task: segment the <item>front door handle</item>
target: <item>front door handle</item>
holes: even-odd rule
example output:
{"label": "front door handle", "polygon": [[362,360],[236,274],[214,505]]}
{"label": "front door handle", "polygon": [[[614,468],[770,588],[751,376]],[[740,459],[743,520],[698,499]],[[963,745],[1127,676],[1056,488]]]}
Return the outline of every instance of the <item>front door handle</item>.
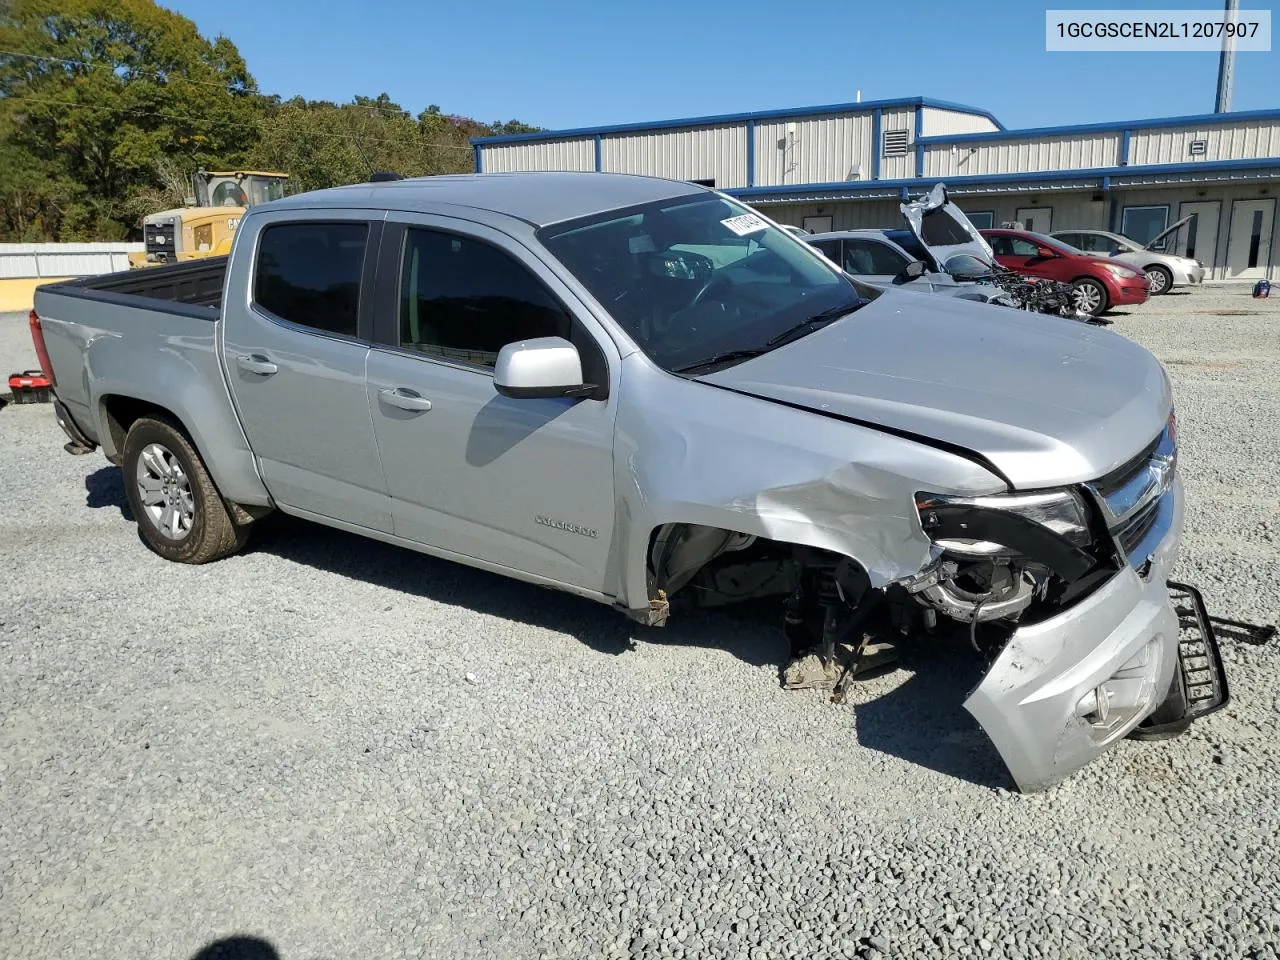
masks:
{"label": "front door handle", "polygon": [[380,397],[389,405],[402,409],[412,411],[429,411],[432,407],[431,401],[411,389],[403,387],[392,389],[384,389],[380,391]]}
{"label": "front door handle", "polygon": [[278,370],[277,365],[261,354],[240,355],[236,359],[238,368],[244,371],[265,376],[275,374]]}

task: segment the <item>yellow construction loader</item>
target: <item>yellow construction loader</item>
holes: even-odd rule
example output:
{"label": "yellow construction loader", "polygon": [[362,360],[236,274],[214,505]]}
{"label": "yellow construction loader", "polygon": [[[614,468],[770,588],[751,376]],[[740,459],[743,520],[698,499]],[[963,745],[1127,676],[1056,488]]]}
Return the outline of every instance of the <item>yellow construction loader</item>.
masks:
{"label": "yellow construction loader", "polygon": [[249,206],[284,197],[287,173],[252,171],[212,172],[201,170],[193,178],[194,196],[188,205],[147,215],[143,222],[145,251],[129,254],[130,266],[140,267],[225,254],[230,251],[232,237],[242,215]]}

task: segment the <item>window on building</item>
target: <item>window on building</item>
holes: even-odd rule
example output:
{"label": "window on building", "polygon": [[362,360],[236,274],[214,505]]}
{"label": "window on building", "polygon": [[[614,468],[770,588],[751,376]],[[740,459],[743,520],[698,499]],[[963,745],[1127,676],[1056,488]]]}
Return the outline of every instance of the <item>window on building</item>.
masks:
{"label": "window on building", "polygon": [[571,337],[571,320],[565,309],[525,267],[496,247],[477,239],[434,230],[410,229],[406,240],[401,282],[400,346],[444,359],[490,368],[495,365],[500,348],[515,341],[548,336]]}
{"label": "window on building", "polygon": [[858,238],[846,238],[844,241],[843,268],[846,272],[856,275],[896,275],[911,261],[888,245],[873,240]]}
{"label": "window on building", "polygon": [[971,212],[965,211],[967,217],[977,230],[994,228],[994,212],[990,211],[977,211]]}
{"label": "window on building", "polygon": [[300,222],[273,225],[265,228],[260,238],[255,273],[254,300],[257,305],[284,320],[325,332],[352,337],[357,336],[361,278],[367,242],[368,227],[365,223],[345,222]]}
{"label": "window on building", "polygon": [[1141,245],[1147,244],[1168,227],[1169,206],[1165,205],[1125,207],[1123,212],[1121,233]]}

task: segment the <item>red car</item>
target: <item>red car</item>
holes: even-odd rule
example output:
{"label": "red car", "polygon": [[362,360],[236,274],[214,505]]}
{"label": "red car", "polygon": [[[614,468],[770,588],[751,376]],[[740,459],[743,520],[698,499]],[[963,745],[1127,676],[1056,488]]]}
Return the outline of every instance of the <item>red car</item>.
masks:
{"label": "red car", "polygon": [[1054,238],[1030,231],[1009,229],[986,229],[979,231],[992,247],[997,261],[1001,266],[1027,276],[1044,278],[1070,283],[1074,286],[1077,307],[1092,316],[1098,316],[1110,307],[1144,303],[1150,296],[1149,281],[1143,272],[1109,258],[1089,255]]}

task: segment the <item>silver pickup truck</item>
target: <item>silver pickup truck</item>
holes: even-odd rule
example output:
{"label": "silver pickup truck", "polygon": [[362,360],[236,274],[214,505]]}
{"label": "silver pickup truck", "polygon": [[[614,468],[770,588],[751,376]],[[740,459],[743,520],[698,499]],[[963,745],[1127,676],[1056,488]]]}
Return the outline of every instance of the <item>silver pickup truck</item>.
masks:
{"label": "silver pickup truck", "polygon": [[1179,625],[1165,585],[1178,549],[1183,510],[1170,383],[1157,360],[1128,339],[1078,323],[999,307],[875,290],[844,275],[815,250],[728,196],[688,183],[626,175],[538,173],[405,180],[317,191],[254,207],[241,221],[230,256],[39,288],[31,328],[43,366],[55,379],[56,413],[76,453],[98,447],[123,470],[128,500],[148,546],[170,560],[200,564],[239,550],[254,522],[272,509],[607,603],[646,625],[659,625],[685,605],[773,598],[796,648],[830,653],[878,616],[924,644],[958,633],[986,670],[963,704],[986,731],[1022,790],[1045,788],[1156,716],[1174,733],[1191,721],[1179,661]]}

